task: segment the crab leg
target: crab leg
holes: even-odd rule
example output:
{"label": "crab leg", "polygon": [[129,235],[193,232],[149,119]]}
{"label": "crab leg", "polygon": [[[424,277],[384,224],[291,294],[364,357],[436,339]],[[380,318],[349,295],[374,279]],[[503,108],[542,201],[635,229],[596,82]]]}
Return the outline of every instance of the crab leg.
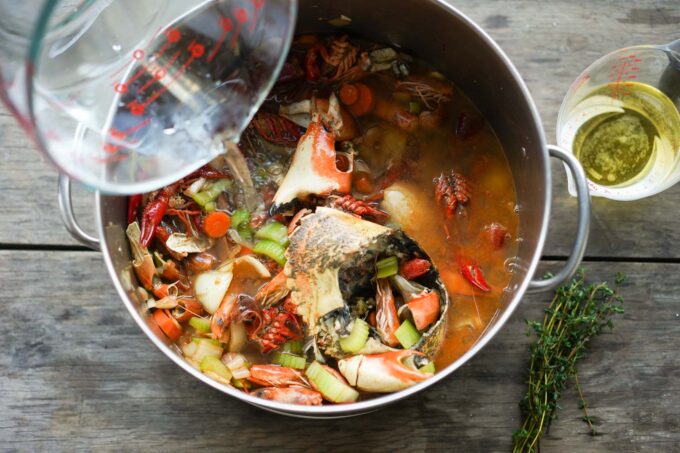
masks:
{"label": "crab leg", "polygon": [[405,363],[406,359],[415,356],[422,356],[422,353],[412,350],[401,350],[385,353],[369,355],[357,355],[347,359],[343,359],[338,362],[339,369],[350,385],[367,392],[386,393],[395,392],[407,388],[433,376],[433,373],[424,373],[412,368]]}
{"label": "crab leg", "polygon": [[132,267],[139,281],[146,290],[153,290],[153,280],[156,270],[152,257],[147,248],[142,245],[140,240],[141,234],[139,225],[136,221],[128,225],[126,232],[132,251],[133,258]]}

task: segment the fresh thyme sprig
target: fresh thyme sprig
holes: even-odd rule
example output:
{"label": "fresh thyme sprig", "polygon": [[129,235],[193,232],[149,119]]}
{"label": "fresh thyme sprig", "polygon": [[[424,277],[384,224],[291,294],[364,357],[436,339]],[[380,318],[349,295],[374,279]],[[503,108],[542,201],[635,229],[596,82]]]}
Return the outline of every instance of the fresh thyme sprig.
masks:
{"label": "fresh thyme sprig", "polygon": [[584,420],[588,423],[591,433],[595,433],[577,378],[576,369],[577,361],[583,357],[588,341],[598,334],[604,327],[613,328],[611,316],[623,313],[622,300],[616,289],[626,278],[621,274],[616,275],[615,288],[611,289],[606,282],[586,285],[584,271],[580,270],[570,283],[557,289],[554,297],[545,312],[543,323],[527,320],[528,329],[527,335],[535,334],[538,338],[530,347],[530,361],[527,393],[520,403],[524,419],[522,427],[513,433],[514,452],[533,452],[537,450],[540,437],[545,432],[556,415],[560,396],[570,379],[575,378],[579,392],[581,404],[585,414]]}

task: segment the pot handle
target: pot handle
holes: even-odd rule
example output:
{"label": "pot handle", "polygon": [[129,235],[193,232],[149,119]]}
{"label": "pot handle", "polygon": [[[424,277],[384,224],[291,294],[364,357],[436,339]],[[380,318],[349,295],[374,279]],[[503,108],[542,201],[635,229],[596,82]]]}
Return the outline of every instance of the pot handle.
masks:
{"label": "pot handle", "polygon": [[58,184],[58,195],[59,207],[63,224],[71,236],[86,246],[96,251],[101,251],[99,240],[85,232],[78,223],[74,215],[71,198],[71,181],[69,177],[60,173]]}
{"label": "pot handle", "polygon": [[553,276],[547,279],[531,280],[528,291],[531,292],[536,292],[549,290],[561,284],[572,276],[578,268],[585,253],[589,234],[590,224],[590,196],[584,171],[580,164],[573,154],[567,152],[561,148],[553,145],[548,145],[549,155],[562,160],[572,174],[573,178],[575,182],[578,202],[578,223],[575,242],[569,258],[563,268]]}

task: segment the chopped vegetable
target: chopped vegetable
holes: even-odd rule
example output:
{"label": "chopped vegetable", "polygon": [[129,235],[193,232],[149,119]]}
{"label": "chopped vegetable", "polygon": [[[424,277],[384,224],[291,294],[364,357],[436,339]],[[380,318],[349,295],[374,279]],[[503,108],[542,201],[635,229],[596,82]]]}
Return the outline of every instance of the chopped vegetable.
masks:
{"label": "chopped vegetable", "polygon": [[318,391],[327,399],[333,402],[340,403],[347,403],[356,401],[359,395],[359,393],[321,365],[314,360],[309,366],[305,373]]}
{"label": "chopped vegetable", "polygon": [[197,275],[194,280],[194,290],[196,297],[201,303],[206,312],[210,314],[214,314],[222,301],[231,283],[233,276],[233,262],[228,262],[215,270],[204,272]]}
{"label": "chopped vegetable", "polygon": [[225,236],[231,225],[231,220],[228,214],[221,211],[217,211],[211,213],[204,218],[203,228],[207,235],[213,238],[219,238]]}
{"label": "chopped vegetable", "polygon": [[275,222],[270,222],[261,227],[255,234],[255,238],[260,239],[264,239],[273,241],[283,246],[287,246],[289,241],[288,236],[288,228],[280,222],[273,221]]}
{"label": "chopped vegetable", "polygon": [[239,236],[244,240],[250,242],[253,240],[253,231],[249,224],[245,223],[236,228],[236,230]]}
{"label": "chopped vegetable", "polygon": [[357,318],[354,323],[352,330],[349,336],[340,338],[339,342],[342,350],[348,353],[358,353],[365,345],[369,335],[369,325],[361,319]]}
{"label": "chopped vegetable", "polygon": [[303,341],[301,338],[296,340],[291,340],[283,344],[281,350],[282,352],[286,352],[294,354],[301,354],[303,350]]}
{"label": "chopped vegetable", "polygon": [[247,333],[245,325],[241,322],[232,322],[230,326],[230,335],[229,344],[228,348],[229,352],[236,353],[242,351],[246,345],[248,340]]}
{"label": "chopped vegetable", "polygon": [[182,333],[181,327],[177,321],[165,310],[158,309],[153,313],[153,318],[161,330],[170,340],[175,341],[179,339]]}
{"label": "chopped vegetable", "polygon": [[421,113],[422,107],[420,103],[416,101],[412,101],[410,102],[409,103],[409,112],[414,114],[418,114]]}
{"label": "chopped vegetable", "polygon": [[386,278],[397,274],[399,269],[398,259],[394,256],[390,256],[390,257],[380,260],[376,264],[377,274],[377,278]]}
{"label": "chopped vegetable", "polygon": [[221,179],[214,182],[206,189],[189,196],[197,203],[197,204],[204,208],[208,203],[213,202],[218,198],[221,193],[228,189],[232,187],[232,181],[227,179]]}
{"label": "chopped vegetable", "polygon": [[300,356],[284,352],[277,352],[274,356],[273,362],[280,365],[296,369],[304,369],[306,366],[306,359]]}
{"label": "chopped vegetable", "polygon": [[189,357],[200,364],[204,358],[209,356],[214,357],[218,359],[222,356],[223,352],[223,348],[221,346],[214,344],[214,340],[209,339],[205,338],[193,338],[192,340],[197,346],[194,353]]}
{"label": "chopped vegetable", "polygon": [[235,387],[242,390],[248,390],[252,387],[251,386],[250,382],[245,379],[234,379],[232,383],[233,383],[234,387]]}
{"label": "chopped vegetable", "polygon": [[408,349],[417,344],[421,337],[420,333],[418,331],[410,320],[405,320],[396,331],[395,335],[404,349]]}
{"label": "chopped vegetable", "polygon": [[407,307],[410,312],[416,327],[419,331],[423,331],[438,319],[440,308],[439,296],[437,292],[433,291],[426,291],[412,299],[405,305],[401,308]]}
{"label": "chopped vegetable", "polygon": [[434,362],[430,361],[430,362],[423,366],[419,368],[419,371],[422,373],[435,373],[435,371],[436,371]]}
{"label": "chopped vegetable", "polygon": [[221,347],[221,344],[219,340],[213,338],[199,337],[192,337],[191,341],[197,344],[199,344],[202,342],[207,342],[215,346]]}
{"label": "chopped vegetable", "polygon": [[253,247],[253,252],[266,256],[272,259],[277,262],[280,266],[284,266],[286,261],[285,254],[285,248],[281,245],[273,241],[269,240],[261,240],[256,243],[254,249]]}
{"label": "chopped vegetable", "polygon": [[351,84],[346,84],[341,87],[339,94],[340,99],[343,104],[347,105],[351,105],[357,102],[359,98],[359,91],[355,85]]}
{"label": "chopped vegetable", "polygon": [[200,362],[200,370],[205,373],[207,372],[211,372],[222,378],[226,381],[230,381],[232,379],[232,375],[228,368],[221,362],[219,358],[212,356],[205,356]]}
{"label": "chopped vegetable", "polygon": [[492,291],[485,279],[481,269],[473,259],[462,257],[459,260],[460,271],[464,278],[474,286],[482,291],[487,292]]}
{"label": "chopped vegetable", "polygon": [[174,233],[170,235],[166,241],[167,248],[176,253],[201,253],[211,247],[212,243],[210,240],[204,237],[188,236],[183,233]]}
{"label": "chopped vegetable", "polygon": [[399,273],[407,280],[412,280],[417,278],[425,274],[429,271],[431,267],[431,263],[427,260],[418,258],[414,258],[403,263],[400,267]]}
{"label": "chopped vegetable", "polygon": [[210,332],[210,320],[207,318],[196,317],[192,317],[189,321],[189,325],[198,331],[204,333]]}
{"label": "chopped vegetable", "polygon": [[342,87],[340,91],[340,99],[343,104],[347,105],[350,112],[351,113],[356,116],[363,116],[372,112],[376,105],[376,100],[373,91],[367,86],[360,83],[351,85],[347,84]]}
{"label": "chopped vegetable", "polygon": [[239,229],[237,228],[244,224],[249,224],[251,218],[250,214],[247,210],[243,209],[237,209],[232,213],[231,220],[232,228]]}
{"label": "chopped vegetable", "polygon": [[250,376],[249,366],[248,362],[242,354],[234,353],[226,353],[220,360],[228,367],[232,374],[234,379],[244,379]]}

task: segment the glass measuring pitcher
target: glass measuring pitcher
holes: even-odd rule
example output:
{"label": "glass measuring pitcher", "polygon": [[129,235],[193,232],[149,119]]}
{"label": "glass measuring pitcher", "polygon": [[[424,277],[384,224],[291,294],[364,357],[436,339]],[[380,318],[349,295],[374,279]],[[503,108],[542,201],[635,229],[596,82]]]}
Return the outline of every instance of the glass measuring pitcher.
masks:
{"label": "glass measuring pitcher", "polygon": [[225,151],[225,142],[236,142],[271,88],[286,57],[293,33],[297,9],[296,0],[28,0],[24,1],[0,0],[0,97],[37,144],[62,171],[86,184],[104,191],[125,194],[151,191],[179,179]]}
{"label": "glass measuring pitcher", "polygon": [[[557,127],[557,140],[561,147],[574,153],[586,170],[590,194],[617,200],[635,200],[656,194],[672,186],[680,180],[680,39],[669,44],[660,46],[638,46],[621,49],[602,57],[585,70],[570,87],[560,109]],[[574,184],[570,178],[569,191],[575,196]]]}

